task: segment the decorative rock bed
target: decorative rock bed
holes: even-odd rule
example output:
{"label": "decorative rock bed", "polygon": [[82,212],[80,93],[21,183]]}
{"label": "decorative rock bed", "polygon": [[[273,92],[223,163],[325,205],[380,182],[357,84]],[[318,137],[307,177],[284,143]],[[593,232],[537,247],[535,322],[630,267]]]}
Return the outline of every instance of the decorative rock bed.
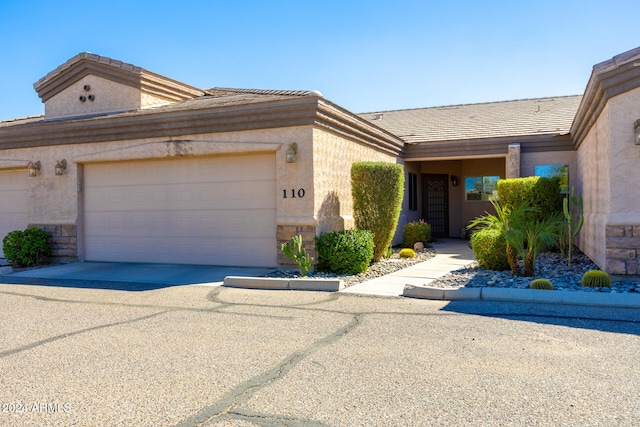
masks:
{"label": "decorative rock bed", "polygon": [[[416,258],[398,258],[399,249],[394,251],[394,255],[387,259],[383,259],[378,262],[372,264],[368,269],[366,273],[354,275],[342,275],[333,273],[321,272],[315,272],[307,279],[338,279],[342,281],[345,288],[352,286],[359,283],[389,274],[427,260],[435,256],[436,254],[435,250],[431,248],[426,248],[422,250],[416,250]],[[304,279],[300,275],[297,269],[293,270],[281,270],[275,271],[264,276],[265,277],[275,278]]]}
{"label": "decorative rock bed", "polygon": [[468,267],[455,271],[428,284],[429,287],[438,287],[442,288],[463,287],[478,288],[487,287],[504,288],[527,289],[532,279],[543,278],[551,281],[555,290],[619,293],[632,292],[640,292],[640,282],[629,279],[613,281],[611,288],[587,288],[581,286],[582,277],[586,271],[599,268],[587,257],[578,251],[574,256],[571,266],[567,266],[567,260],[558,253],[544,253],[539,255],[536,265],[536,273],[534,277],[515,276],[509,271],[494,271],[481,269],[475,262]]}

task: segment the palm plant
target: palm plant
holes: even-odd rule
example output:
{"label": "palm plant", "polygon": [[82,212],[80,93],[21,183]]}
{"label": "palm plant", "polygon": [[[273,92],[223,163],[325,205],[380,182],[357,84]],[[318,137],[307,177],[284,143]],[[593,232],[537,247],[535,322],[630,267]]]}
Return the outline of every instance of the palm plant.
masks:
{"label": "palm plant", "polygon": [[514,245],[519,243],[519,235],[513,233],[513,224],[519,224],[522,220],[525,213],[534,210],[521,204],[511,209],[502,207],[498,201],[490,200],[496,212],[496,216],[485,212],[485,216],[477,218],[470,223],[468,227],[469,229],[477,227],[494,230],[504,235],[506,242],[506,255],[509,266],[514,275],[519,275],[521,271],[516,250]]}
{"label": "palm plant", "polygon": [[526,220],[522,216],[512,218],[511,227],[506,233],[506,239],[515,250],[519,258],[523,259],[524,263],[524,270],[523,275],[529,277],[535,275],[535,263],[541,248],[548,247],[556,244],[563,231],[563,223],[564,219],[562,215],[557,214],[543,220]]}

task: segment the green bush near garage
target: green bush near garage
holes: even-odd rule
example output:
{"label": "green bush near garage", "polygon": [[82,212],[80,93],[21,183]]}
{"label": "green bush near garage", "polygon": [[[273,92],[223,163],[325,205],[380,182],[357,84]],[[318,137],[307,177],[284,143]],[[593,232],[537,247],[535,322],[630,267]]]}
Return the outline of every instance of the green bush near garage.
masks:
{"label": "green bush near garage", "polygon": [[319,237],[315,238],[316,248],[316,253],[318,257],[317,270],[331,272],[339,274],[357,274],[366,272],[373,258],[374,244],[374,240],[373,233],[367,230],[342,230],[323,234]]}
{"label": "green bush near garage", "polygon": [[351,177],[354,222],[357,229],[372,231],[374,238],[374,260],[378,261],[385,255],[394,235],[402,206],[404,194],[404,167],[398,164],[379,162],[360,162],[352,164]]}
{"label": "green bush near garage", "polygon": [[11,265],[17,267],[39,265],[45,263],[51,254],[51,249],[49,245],[49,233],[37,228],[28,228],[24,230],[15,230],[8,233],[3,239],[3,251],[6,258]]}

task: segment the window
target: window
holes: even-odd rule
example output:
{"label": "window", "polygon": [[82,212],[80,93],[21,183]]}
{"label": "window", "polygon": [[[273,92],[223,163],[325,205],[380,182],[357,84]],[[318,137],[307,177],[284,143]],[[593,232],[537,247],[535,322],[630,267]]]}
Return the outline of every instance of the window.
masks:
{"label": "window", "polygon": [[569,178],[569,166],[562,164],[556,164],[554,165],[539,165],[535,166],[535,175],[537,176],[550,178],[552,177],[556,177],[560,178],[560,188],[562,194],[568,194]]}
{"label": "window", "polygon": [[500,176],[480,176],[476,177],[465,177],[465,201],[488,201],[494,194],[497,181],[500,180]]}
{"label": "window", "polygon": [[408,209],[411,211],[417,211],[417,174],[413,173],[408,173],[408,205],[409,203]]}

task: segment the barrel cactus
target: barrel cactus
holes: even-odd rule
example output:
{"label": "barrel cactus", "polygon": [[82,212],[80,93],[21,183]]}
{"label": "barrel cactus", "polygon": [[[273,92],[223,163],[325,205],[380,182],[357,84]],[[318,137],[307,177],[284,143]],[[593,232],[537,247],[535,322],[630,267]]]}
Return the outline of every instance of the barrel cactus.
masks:
{"label": "barrel cactus", "polygon": [[612,284],[611,278],[607,272],[600,270],[591,270],[586,272],[583,276],[582,281],[582,286],[585,287],[597,288],[606,287],[610,288]]}
{"label": "barrel cactus", "polygon": [[400,251],[398,255],[401,258],[415,258],[416,256],[414,249],[406,248]]}
{"label": "barrel cactus", "polygon": [[553,286],[551,282],[547,279],[536,279],[530,282],[530,289],[551,290],[553,290]]}

